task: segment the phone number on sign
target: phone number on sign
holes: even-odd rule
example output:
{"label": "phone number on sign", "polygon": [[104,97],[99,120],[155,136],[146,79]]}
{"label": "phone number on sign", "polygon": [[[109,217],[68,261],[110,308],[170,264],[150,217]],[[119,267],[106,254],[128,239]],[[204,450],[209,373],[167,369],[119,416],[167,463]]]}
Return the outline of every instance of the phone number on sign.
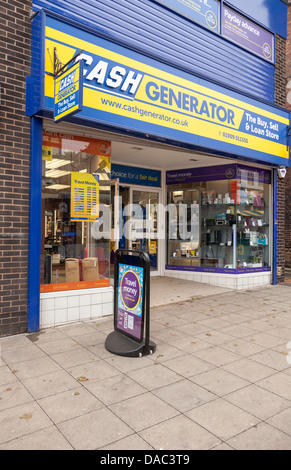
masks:
{"label": "phone number on sign", "polygon": [[[239,141],[244,143],[248,143],[248,139],[244,137],[241,137],[237,135],[231,133],[225,132],[222,133],[222,134],[224,138]],[[220,134],[221,136],[221,131]]]}

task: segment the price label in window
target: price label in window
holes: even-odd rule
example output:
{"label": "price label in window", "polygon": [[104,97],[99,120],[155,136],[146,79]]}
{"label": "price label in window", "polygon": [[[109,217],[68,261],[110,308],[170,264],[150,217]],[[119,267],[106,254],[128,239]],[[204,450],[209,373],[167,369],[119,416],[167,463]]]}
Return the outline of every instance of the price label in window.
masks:
{"label": "price label in window", "polygon": [[95,174],[72,172],[71,175],[71,221],[96,221],[99,217],[99,176]]}

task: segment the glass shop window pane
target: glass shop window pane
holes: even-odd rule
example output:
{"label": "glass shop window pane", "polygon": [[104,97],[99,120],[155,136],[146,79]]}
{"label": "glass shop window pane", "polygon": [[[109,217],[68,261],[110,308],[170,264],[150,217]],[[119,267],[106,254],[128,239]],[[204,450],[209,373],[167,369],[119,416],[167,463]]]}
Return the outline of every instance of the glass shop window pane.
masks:
{"label": "glass shop window pane", "polygon": [[167,249],[167,266],[180,267],[187,270],[199,266],[199,255],[201,246],[200,239],[199,221],[200,215],[200,192],[199,185],[186,183],[180,184],[178,188],[176,185],[168,186],[167,211],[168,230]]}
{"label": "glass shop window pane", "polygon": [[233,193],[233,180],[223,180],[219,181],[205,182],[201,191],[201,267],[207,267],[225,269],[234,268],[234,249],[233,251],[236,223],[236,215],[235,196]]}
{"label": "glass shop window pane", "polygon": [[81,136],[60,134],[44,131],[43,136],[42,171],[42,220],[41,243],[41,292],[47,292],[109,286],[110,272],[109,268],[110,246],[110,187],[111,143]]}
{"label": "glass shop window pane", "polygon": [[232,179],[168,185],[168,216],[167,265],[173,269],[193,270],[197,267],[204,268],[208,271],[226,272],[233,269],[237,273],[270,270],[271,262],[270,225],[271,203],[271,171],[238,165],[236,174],[237,178]]}
{"label": "glass shop window pane", "polygon": [[269,170],[264,170],[245,168],[238,168],[237,193],[237,268],[265,268],[271,266],[270,242],[270,192],[271,174]]}

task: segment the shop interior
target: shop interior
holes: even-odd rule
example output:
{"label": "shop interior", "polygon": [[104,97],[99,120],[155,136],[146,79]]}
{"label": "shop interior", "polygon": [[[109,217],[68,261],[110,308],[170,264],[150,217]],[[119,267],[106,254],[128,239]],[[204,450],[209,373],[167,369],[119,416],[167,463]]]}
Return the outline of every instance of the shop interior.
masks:
{"label": "shop interior", "polygon": [[168,202],[178,209],[184,204],[184,213],[177,209],[169,219],[168,254],[167,266],[179,266],[183,269],[194,267],[238,270],[269,267],[271,263],[270,254],[270,185],[260,180],[260,173],[250,167],[250,170],[243,170],[237,179],[181,184],[178,191],[176,185],[168,185]]}

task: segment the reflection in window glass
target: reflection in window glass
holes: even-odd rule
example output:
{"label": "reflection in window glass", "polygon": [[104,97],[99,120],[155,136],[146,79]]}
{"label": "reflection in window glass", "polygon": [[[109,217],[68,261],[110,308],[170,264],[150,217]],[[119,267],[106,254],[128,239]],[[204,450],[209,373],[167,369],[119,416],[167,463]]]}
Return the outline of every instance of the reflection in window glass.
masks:
{"label": "reflection in window glass", "polygon": [[42,173],[42,222],[41,245],[41,292],[47,292],[76,289],[90,287],[104,287],[109,285],[109,238],[100,236],[99,225],[102,224],[99,211],[100,205],[110,206],[110,156],[111,147],[110,142],[78,136],[66,135],[44,131],[43,138]]}

